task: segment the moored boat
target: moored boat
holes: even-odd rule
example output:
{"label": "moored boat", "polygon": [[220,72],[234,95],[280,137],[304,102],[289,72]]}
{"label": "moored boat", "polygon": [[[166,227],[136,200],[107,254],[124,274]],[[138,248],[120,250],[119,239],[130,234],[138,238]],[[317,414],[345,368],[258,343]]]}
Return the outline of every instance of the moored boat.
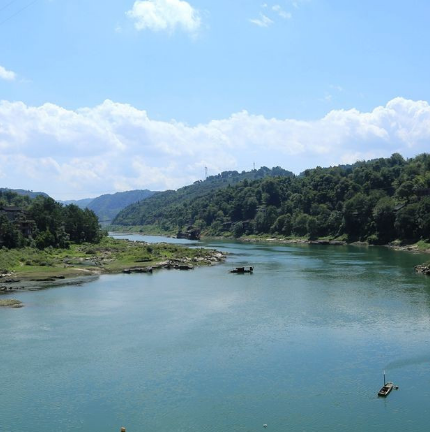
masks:
{"label": "moored boat", "polygon": [[394,388],[394,384],[391,382],[386,382],[383,387],[379,390],[378,395],[378,396],[382,397],[386,397],[392,390]]}
{"label": "moored boat", "polygon": [[231,270],[230,273],[236,273],[240,274],[249,273],[253,273],[253,268],[251,265],[249,268],[243,267],[238,267],[234,269]]}
{"label": "moored boat", "polygon": [[380,397],[386,397],[393,389],[394,388],[398,389],[398,387],[393,384],[395,383],[391,382],[386,382],[385,369],[384,371],[384,383],[383,387],[379,390],[378,395]]}

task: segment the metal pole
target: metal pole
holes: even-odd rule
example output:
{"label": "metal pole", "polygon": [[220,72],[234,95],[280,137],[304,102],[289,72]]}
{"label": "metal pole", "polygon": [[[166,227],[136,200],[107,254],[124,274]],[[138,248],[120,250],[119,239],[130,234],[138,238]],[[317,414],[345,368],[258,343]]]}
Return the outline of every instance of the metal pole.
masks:
{"label": "metal pole", "polygon": [[384,387],[386,383],[385,369],[384,372]]}

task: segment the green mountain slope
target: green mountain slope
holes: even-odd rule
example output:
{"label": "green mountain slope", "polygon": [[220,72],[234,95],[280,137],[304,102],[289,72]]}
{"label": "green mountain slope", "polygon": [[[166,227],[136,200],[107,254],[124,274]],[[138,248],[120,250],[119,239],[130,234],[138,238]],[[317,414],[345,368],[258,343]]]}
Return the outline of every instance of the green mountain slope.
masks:
{"label": "green mountain slope", "polygon": [[172,225],[182,225],[188,222],[180,220],[176,221],[177,217],[182,213],[181,209],[190,205],[193,201],[219,190],[234,186],[244,180],[251,181],[271,177],[292,177],[294,174],[279,167],[272,168],[262,167],[261,169],[248,172],[227,171],[217,175],[208,177],[206,180],[196,182],[192,185],[181,188],[176,191],[171,190],[158,193],[142,202],[130,206],[121,211],[113,221],[113,224],[118,225],[130,226],[137,225],[152,225],[164,220],[168,221],[169,228],[172,229]]}
{"label": "green mountain slope", "polygon": [[389,158],[357,163],[351,166],[341,166],[306,170],[299,176],[292,175],[273,177],[269,175],[259,179],[241,178],[237,173],[192,185],[178,190],[161,193],[143,202],[126,208],[115,219],[114,224],[150,226],[156,227],[158,231],[173,232],[190,225],[202,230],[203,234],[222,236],[227,234],[235,236],[269,234],[311,238],[339,238],[351,241],[367,241],[374,244],[384,244],[394,240],[411,241],[430,239],[430,155],[425,154],[406,160],[398,153]]}

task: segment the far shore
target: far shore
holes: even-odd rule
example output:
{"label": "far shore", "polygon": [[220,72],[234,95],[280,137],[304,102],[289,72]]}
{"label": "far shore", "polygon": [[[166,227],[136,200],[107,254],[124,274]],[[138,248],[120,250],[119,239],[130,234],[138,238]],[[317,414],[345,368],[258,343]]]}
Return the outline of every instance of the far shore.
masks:
{"label": "far shore", "polygon": [[[267,243],[267,242],[279,244],[303,244],[326,245],[344,246],[346,245],[375,247],[373,246],[385,247],[400,251],[416,253],[430,253],[430,243],[418,244],[421,242],[410,244],[402,244],[399,242],[394,242],[389,244],[377,245],[373,245],[367,242],[363,242],[359,241],[351,242],[344,240],[334,238],[326,239],[327,238],[312,239],[296,237],[292,238],[279,237],[267,235],[255,236],[244,236],[237,238],[230,236],[210,236],[202,235],[201,240],[225,240],[236,241],[246,243]],[[127,231],[113,230],[111,233],[118,236],[123,235],[133,235],[174,238],[178,238],[171,232],[165,233],[147,231],[149,232],[137,230],[137,227],[133,227],[134,229]]]}
{"label": "far shore", "polygon": [[430,244],[423,248],[416,244],[405,245],[397,244],[373,245],[366,242],[354,241],[356,242],[348,242],[343,240],[329,239],[331,240],[323,239],[318,239],[314,240],[299,238],[290,239],[274,237],[243,237],[241,238],[235,239],[240,242],[251,242],[249,243],[267,242],[281,244],[302,244],[325,245],[343,246],[347,245],[372,247],[377,246],[390,248],[396,250],[417,253],[430,253]]}

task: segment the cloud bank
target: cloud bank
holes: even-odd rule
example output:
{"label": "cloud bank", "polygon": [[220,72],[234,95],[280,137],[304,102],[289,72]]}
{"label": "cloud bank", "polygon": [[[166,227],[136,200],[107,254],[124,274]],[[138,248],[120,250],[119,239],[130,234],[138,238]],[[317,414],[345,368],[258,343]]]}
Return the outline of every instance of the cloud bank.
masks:
{"label": "cloud bank", "polygon": [[16,74],[12,71],[10,71],[6,69],[2,66],[0,64],[0,79],[11,81],[15,80],[16,76]]}
{"label": "cloud bank", "polygon": [[0,183],[2,187],[42,190],[59,199],[84,198],[117,191],[146,188],[156,190],[181,187],[203,177],[205,165],[211,175],[226,170],[250,170],[254,165],[279,166],[297,173],[317,165],[326,166],[378,157],[387,157],[396,152],[409,157],[429,150],[430,137],[430,106],[428,102],[396,98],[369,112],[361,112],[355,109],[332,111],[322,118],[314,121],[268,118],[242,111],[227,118],[193,126],[178,122],[167,122],[152,120],[145,111],[107,100],[98,106],[71,111],[49,103],[34,108],[21,102],[0,101]]}
{"label": "cloud bank", "polygon": [[135,29],[140,30],[164,31],[171,32],[180,29],[191,34],[195,34],[199,29],[201,25],[201,21],[199,13],[188,2],[181,0],[136,0],[131,10],[125,14],[134,21]]}

